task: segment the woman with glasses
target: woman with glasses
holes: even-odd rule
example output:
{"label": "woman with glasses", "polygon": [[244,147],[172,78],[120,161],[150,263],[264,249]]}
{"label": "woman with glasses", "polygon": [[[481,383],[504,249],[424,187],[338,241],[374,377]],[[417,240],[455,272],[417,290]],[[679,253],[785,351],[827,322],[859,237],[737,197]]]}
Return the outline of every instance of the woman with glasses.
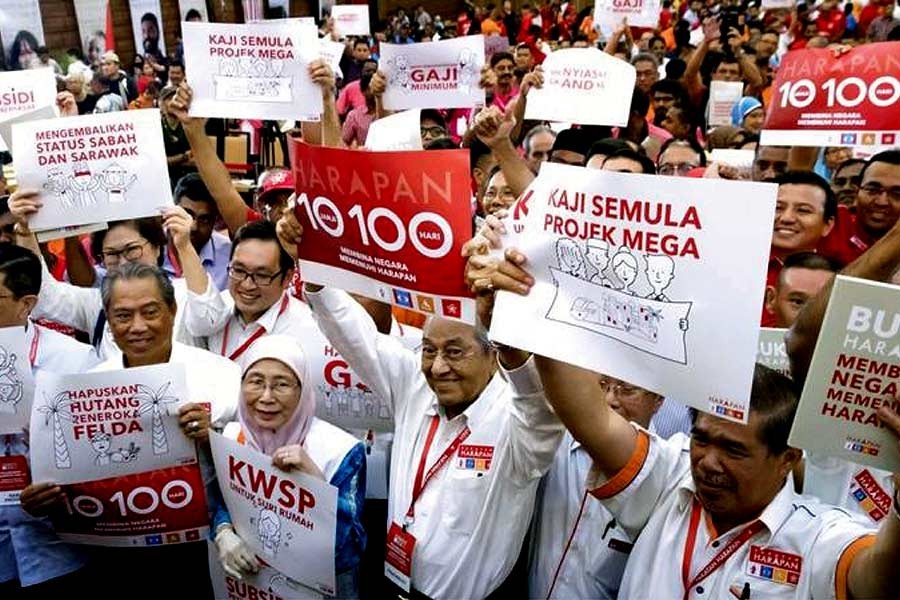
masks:
{"label": "woman with glasses", "polygon": [[[365,446],[354,437],[314,416],[315,402],[309,363],[297,342],[288,336],[270,335],[262,338],[248,350],[244,359],[238,415],[239,421],[226,426],[225,435],[264,454],[271,456],[275,467],[287,472],[297,471],[325,481],[338,488],[337,525],[334,547],[336,580],[336,598],[358,598],[358,566],[366,543],[366,533],[360,520],[365,494]],[[220,560],[226,572],[237,578],[258,571],[259,565],[254,555],[235,532],[227,509],[219,499],[210,498],[213,510],[213,528]],[[321,548],[308,548],[311,553],[322,552]]]}
{"label": "woman with glasses", "polygon": [[[38,302],[32,313],[33,319],[47,319],[87,332],[101,359],[105,360],[120,353],[109,330],[99,287],[80,287],[53,278],[42,261],[44,271]],[[190,220],[190,216],[180,207],[165,208],[162,218],[156,217],[110,222],[105,230],[98,231],[92,236],[91,250],[96,262],[107,270],[129,262],[160,266],[167,240],[164,227],[168,220],[176,216]],[[35,237],[28,227],[28,218],[42,207],[37,191],[21,190],[10,196],[9,208],[16,220],[16,241],[19,245],[27,247],[40,256],[39,248]],[[183,326],[182,312],[179,308],[173,333],[176,341],[192,344],[193,339]],[[186,305],[187,287],[182,278],[172,280],[178,306]]]}

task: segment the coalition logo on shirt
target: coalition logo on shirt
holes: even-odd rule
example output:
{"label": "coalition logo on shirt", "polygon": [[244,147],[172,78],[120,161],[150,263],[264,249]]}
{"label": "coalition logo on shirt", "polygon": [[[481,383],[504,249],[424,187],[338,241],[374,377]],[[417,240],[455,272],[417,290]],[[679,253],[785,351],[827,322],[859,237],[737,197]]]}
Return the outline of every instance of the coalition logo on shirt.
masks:
{"label": "coalition logo on shirt", "polygon": [[473,470],[479,473],[487,472],[491,466],[494,448],[493,446],[477,445],[461,445],[458,451],[457,468],[467,470]]}
{"label": "coalition logo on shirt", "polygon": [[799,581],[802,563],[802,556],[771,548],[751,544],[747,572],[750,576],[796,587]]}
{"label": "coalition logo on shirt", "polygon": [[850,485],[850,495],[863,511],[876,523],[880,522],[889,512],[892,502],[891,496],[881,486],[868,469],[861,469],[854,477]]}

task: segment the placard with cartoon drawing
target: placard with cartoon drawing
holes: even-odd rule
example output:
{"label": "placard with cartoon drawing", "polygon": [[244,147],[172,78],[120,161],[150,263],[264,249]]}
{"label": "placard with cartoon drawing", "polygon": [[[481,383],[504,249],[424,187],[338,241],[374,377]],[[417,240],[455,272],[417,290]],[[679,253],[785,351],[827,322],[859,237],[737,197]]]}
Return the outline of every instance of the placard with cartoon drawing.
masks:
{"label": "placard with cartoon drawing", "polygon": [[252,598],[259,600],[319,600],[329,597],[290,578],[263,562],[258,572],[253,574],[245,574],[239,579],[232,576],[225,571],[218,556],[218,551],[213,541],[208,541],[208,558],[209,572],[215,598],[223,600],[240,600]]}
{"label": "placard with cartoon drawing", "polygon": [[439,41],[415,44],[380,44],[381,56],[379,67],[386,75],[388,82],[383,98],[385,109],[390,110],[403,110],[411,108],[466,108],[483,105],[485,100],[485,92],[479,85],[481,69],[485,62],[483,37],[478,35]]}
{"label": "placard with cartoon drawing", "polygon": [[337,488],[324,481],[299,472],[284,472],[272,465],[272,458],[214,432],[209,437],[220,489],[237,533],[259,558],[284,575],[302,584],[329,595],[335,593],[334,549],[336,525]]}
{"label": "placard with cartoon drawing", "polygon": [[320,46],[315,23],[279,21],[248,24],[236,24],[188,22],[182,24],[185,64],[193,94],[190,112],[191,116],[255,119],[296,119],[322,113],[322,96],[320,88],[311,81],[307,65],[320,56]]}
{"label": "placard with cartoon drawing", "polygon": [[[496,341],[600,372],[665,395],[676,397],[698,409],[743,423],[747,421],[750,389],[757,348],[759,308],[762,304],[776,192],[773,184],[687,179],[612,172],[546,163],[508,217],[504,246],[521,249],[536,283],[527,297],[500,292],[494,309],[491,335]],[[741,228],[734,227],[735,215],[740,215]]]}
{"label": "placard with cartoon drawing", "polygon": [[27,427],[30,416],[34,385],[29,357],[29,350],[26,343],[25,327],[8,327],[0,329],[0,434],[20,433]]}
{"label": "placard with cartoon drawing", "polygon": [[37,481],[52,481],[59,484],[86,482],[196,463],[195,444],[181,432],[178,422],[178,407],[187,401],[184,365],[165,364],[119,370],[62,376],[47,372],[38,373],[30,426],[33,478]]}
{"label": "placard with cartoon drawing", "polygon": [[158,215],[161,207],[173,205],[159,114],[157,108],[18,123],[13,126],[13,154],[16,158],[16,171],[19,188],[40,190],[43,206],[30,220],[31,230],[38,231],[94,223]]}

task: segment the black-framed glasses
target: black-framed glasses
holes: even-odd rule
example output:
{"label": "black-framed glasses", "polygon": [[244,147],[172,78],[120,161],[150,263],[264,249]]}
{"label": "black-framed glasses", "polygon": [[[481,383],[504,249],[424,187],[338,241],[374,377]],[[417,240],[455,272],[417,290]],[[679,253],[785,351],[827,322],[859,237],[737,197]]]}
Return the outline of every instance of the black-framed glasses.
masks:
{"label": "black-framed glasses", "polygon": [[130,262],[139,260],[143,255],[144,247],[150,243],[146,240],[133,242],[128,244],[121,250],[103,250],[101,254],[105,265],[117,264],[123,260]]}
{"label": "black-framed glasses", "polygon": [[870,196],[878,196],[885,194],[890,201],[895,202],[900,202],[900,187],[886,188],[878,184],[870,183],[861,187],[860,190]]}
{"label": "black-framed glasses", "polygon": [[434,126],[430,127],[420,127],[420,134],[422,137],[429,136],[433,138],[438,138],[443,137],[449,135],[446,129],[442,127],[438,126]]}
{"label": "black-framed glasses", "polygon": [[248,271],[240,267],[229,265],[227,269],[227,273],[230,279],[236,282],[241,283],[248,279],[255,285],[262,287],[269,286],[279,277],[284,273],[283,269],[272,274],[253,272]]}

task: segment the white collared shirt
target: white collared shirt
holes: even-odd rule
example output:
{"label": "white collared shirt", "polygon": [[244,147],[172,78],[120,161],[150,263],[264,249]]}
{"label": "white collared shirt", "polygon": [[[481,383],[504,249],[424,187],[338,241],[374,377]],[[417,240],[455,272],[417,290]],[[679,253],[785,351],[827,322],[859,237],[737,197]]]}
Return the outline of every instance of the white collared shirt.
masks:
{"label": "white collared shirt", "polygon": [[[120,359],[121,351],[115,342],[107,318],[103,324],[102,337],[98,345],[94,339],[95,332],[103,307],[100,287],[89,288],[77,286],[56,280],[49,272],[42,260],[42,282],[37,304],[30,315],[34,319],[46,319],[66,325],[87,333],[91,338],[101,360],[106,360],[114,357]],[[187,285],[183,278],[172,279],[177,308],[173,330],[173,340],[189,344],[193,342],[184,326],[184,311],[182,307],[186,303]]]}
{"label": "white collared shirt", "polygon": [[[532,361],[504,375],[496,373],[476,401],[450,422],[443,416],[421,370],[420,357],[390,336],[379,334],[364,309],[341,290],[325,289],[306,295],[321,330],[374,392],[390,400],[394,411],[395,431],[390,474],[389,519],[402,525],[411,500],[413,484],[432,417],[440,414],[440,422],[426,462],[426,472],[465,426],[472,431],[459,450],[426,486],[415,506],[415,520],[406,530],[417,539],[412,560],[412,587],[433,598],[483,598],[499,587],[514,566],[529,525],[539,478],[547,471],[564,430],[550,409]],[[464,458],[478,446],[491,454],[490,464]]]}
{"label": "white collared shirt", "polygon": [[888,471],[860,465],[840,458],[822,455],[818,453],[805,453],[803,489],[804,493],[818,498],[824,502],[835,505],[862,516],[874,526],[879,525],[885,518],[890,517],[893,494],[892,474]]}
{"label": "white collared shirt", "polygon": [[[30,322],[26,330],[26,347],[30,349],[34,344],[35,350],[35,359],[32,370],[43,370],[59,374],[71,374],[88,372],[101,361],[92,346],[79,342],[73,338],[48,328]],[[35,335],[38,339],[35,344]]]}
{"label": "white collared shirt", "polygon": [[[220,432],[226,424],[237,419],[237,409],[240,390],[241,369],[235,363],[207,351],[177,342],[173,342],[169,363],[185,365],[186,371],[186,383],[190,402],[208,406],[211,413],[211,426]],[[92,371],[104,371],[117,370],[125,368],[122,355],[104,361]]]}
{"label": "white collared shirt", "polygon": [[[750,585],[750,598],[833,598],[841,581],[845,584],[855,551],[872,542],[875,530],[860,519],[811,497],[796,494],[789,479],[759,517],[764,527],[706,579],[691,587],[689,597],[693,600],[739,598],[745,585]],[[666,442],[640,429],[634,454],[622,472],[607,481],[597,470],[592,470],[586,484],[607,507],[627,534],[637,540],[624,575],[620,591],[621,598],[680,598],[684,592],[682,566],[691,518],[695,490],[690,469],[689,437],[678,434]],[[719,536],[713,529],[707,513],[703,509],[689,570],[692,577],[702,570],[724,547],[744,529],[745,524]],[[799,573],[784,568],[784,564],[799,564]]]}

